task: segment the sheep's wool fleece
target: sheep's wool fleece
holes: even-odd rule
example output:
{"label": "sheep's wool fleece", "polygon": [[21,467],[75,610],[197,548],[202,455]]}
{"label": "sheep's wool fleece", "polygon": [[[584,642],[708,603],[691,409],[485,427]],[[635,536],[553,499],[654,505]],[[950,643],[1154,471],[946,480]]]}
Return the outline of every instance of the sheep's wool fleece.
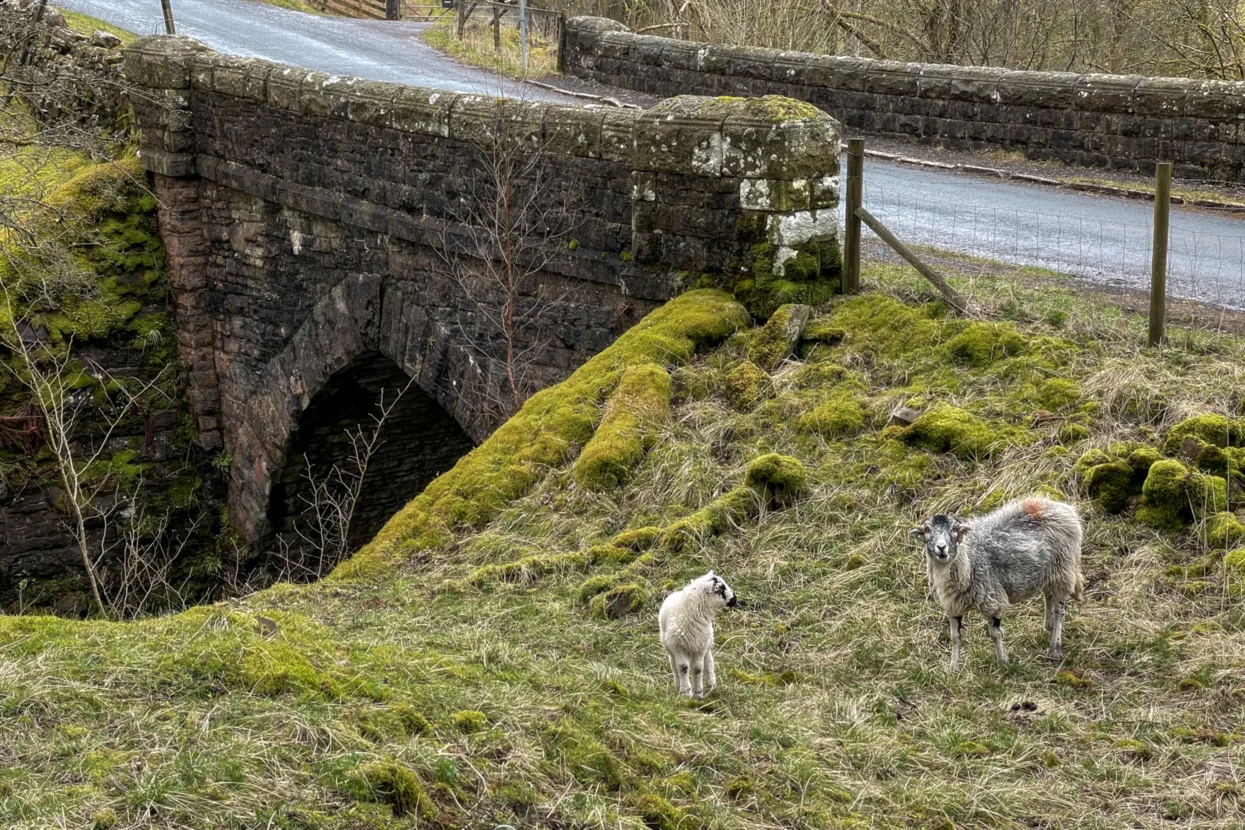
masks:
{"label": "sheep's wool fleece", "polygon": [[723,606],[715,600],[713,596],[704,590],[708,577],[701,577],[679,591],[667,597],[659,611],[659,624],[662,642],[668,649],[691,653],[699,653],[712,646],[714,633],[713,620],[716,614]]}

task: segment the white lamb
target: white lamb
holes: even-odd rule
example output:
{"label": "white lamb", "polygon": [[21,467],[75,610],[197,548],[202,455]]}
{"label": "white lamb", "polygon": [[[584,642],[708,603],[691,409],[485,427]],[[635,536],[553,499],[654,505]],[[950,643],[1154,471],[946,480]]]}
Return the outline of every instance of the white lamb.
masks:
{"label": "white lamb", "polygon": [[716,684],[715,665],[712,651],[714,642],[714,618],[722,609],[733,607],[738,603],[733,590],[720,578],[712,570],[666,598],[659,612],[659,626],[661,642],[669,653],[677,687],[677,694],[701,698],[705,692],[712,691]]}

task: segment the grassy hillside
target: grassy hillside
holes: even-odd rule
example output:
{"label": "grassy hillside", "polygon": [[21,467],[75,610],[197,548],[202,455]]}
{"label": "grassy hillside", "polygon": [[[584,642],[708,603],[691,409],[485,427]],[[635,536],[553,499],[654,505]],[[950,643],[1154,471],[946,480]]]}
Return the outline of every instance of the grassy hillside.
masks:
{"label": "grassy hillside", "polygon": [[[1236,507],[1242,423],[1187,419],[1202,412],[1238,413],[1242,343],[1230,337],[1177,333],[1181,348],[1139,353],[1140,322],[1055,284],[960,283],[987,302],[985,321],[952,320],[903,271],[875,264],[865,278],[888,289],[818,308],[792,360],[725,295],[700,290],[672,301],[561,385],[534,396],[521,413],[399,514],[371,545],[319,585],[277,586],[251,598],[130,625],[0,617],[0,823],[7,827],[532,827],[575,828],[1082,827],[1238,827],[1242,814],[1240,711],[1245,682],[1238,579]],[[997,668],[980,621],[968,625],[965,670],[948,676],[945,625],[926,594],[923,559],[905,532],[925,512],[951,508],[973,512],[1034,491],[1076,499],[1087,519],[1087,601],[1070,609],[1064,663],[1047,664],[1038,602],[1019,609],[1003,623],[1014,664]],[[745,605],[719,620],[718,693],[697,704],[676,701],[654,620],[662,594],[712,566],[732,583]],[[902,403],[927,413],[910,428],[887,424],[887,413]]]}

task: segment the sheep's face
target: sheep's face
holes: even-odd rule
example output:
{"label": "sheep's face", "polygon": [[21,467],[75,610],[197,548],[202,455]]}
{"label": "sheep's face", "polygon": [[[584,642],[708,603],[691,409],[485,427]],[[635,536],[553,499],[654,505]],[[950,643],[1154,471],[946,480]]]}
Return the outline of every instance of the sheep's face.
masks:
{"label": "sheep's face", "polygon": [[727,608],[735,607],[738,601],[734,592],[726,582],[711,571],[695,581],[701,590],[714,601]]}
{"label": "sheep's face", "polygon": [[956,555],[959,543],[969,531],[969,526],[952,515],[946,514],[937,514],[927,518],[910,532],[914,539],[924,542],[927,556],[932,561],[938,563],[947,563]]}

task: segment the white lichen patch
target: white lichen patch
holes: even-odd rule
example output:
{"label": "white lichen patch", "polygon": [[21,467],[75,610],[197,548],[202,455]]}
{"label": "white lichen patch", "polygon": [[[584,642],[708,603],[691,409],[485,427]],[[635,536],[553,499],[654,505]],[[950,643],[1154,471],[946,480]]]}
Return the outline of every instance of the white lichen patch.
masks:
{"label": "white lichen patch", "polygon": [[742,179],[740,186],[740,203],[742,208],[746,210],[771,210],[773,203],[769,181],[761,179]]}
{"label": "white lichen patch", "polygon": [[770,215],[768,222],[768,235],[771,242],[780,248],[786,247],[793,248],[807,242],[820,241],[836,238],[838,230],[838,216],[836,210],[822,210],[818,211],[797,211],[785,214]]}
{"label": "white lichen patch", "polygon": [[303,248],[304,236],[297,230],[291,229],[290,234],[290,238],[293,254],[297,256],[301,255]]}
{"label": "white lichen patch", "polygon": [[706,140],[697,142],[692,154],[691,165],[694,171],[707,175],[720,176],[723,159],[723,139],[721,133],[713,133],[708,136]]}

